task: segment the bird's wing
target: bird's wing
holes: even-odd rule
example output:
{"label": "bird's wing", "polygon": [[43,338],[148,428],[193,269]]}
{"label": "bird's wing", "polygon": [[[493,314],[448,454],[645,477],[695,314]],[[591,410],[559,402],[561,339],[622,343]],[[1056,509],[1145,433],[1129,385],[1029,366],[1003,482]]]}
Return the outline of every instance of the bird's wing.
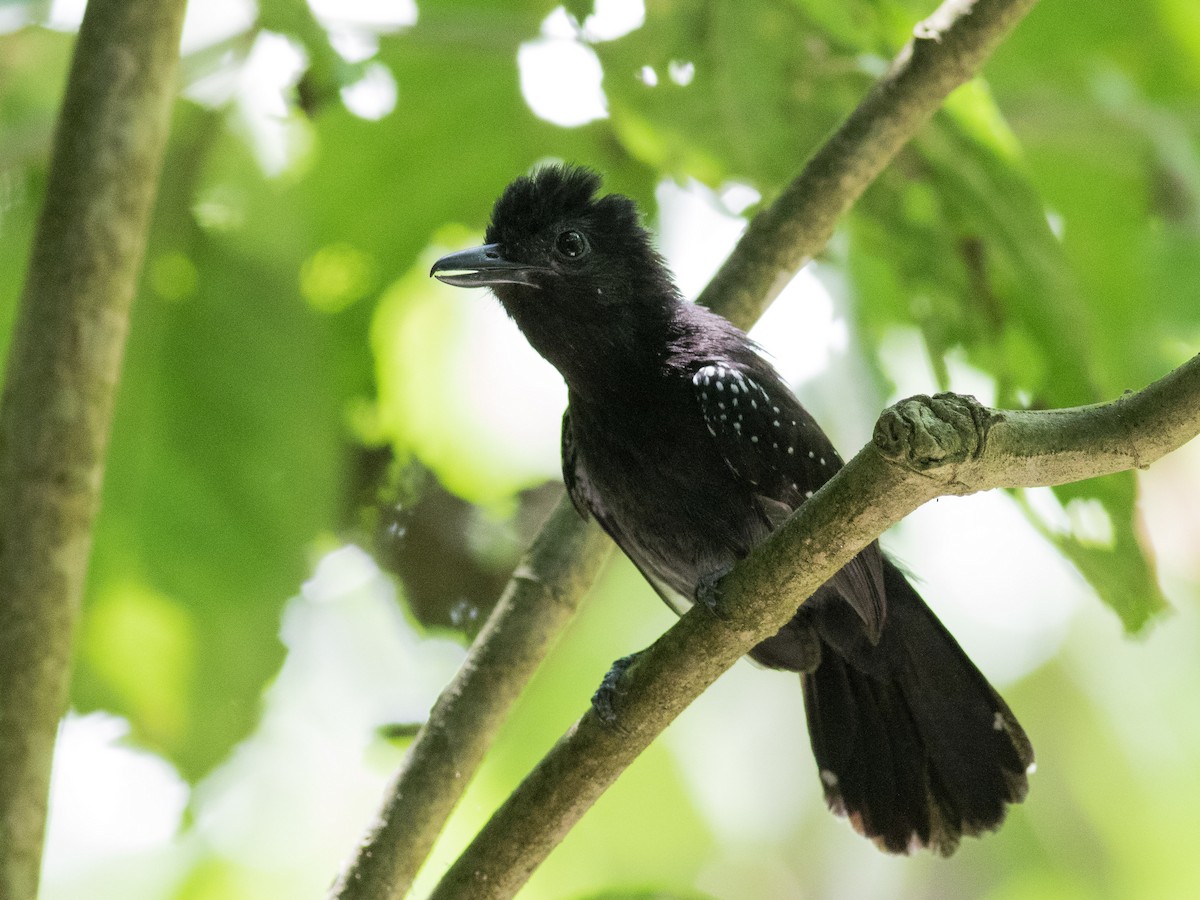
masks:
{"label": "bird's wing", "polygon": [[577,455],[570,415],[569,407],[563,414],[561,430],[561,456],[563,480],[567,493],[580,516],[586,521],[592,513],[585,493],[590,493],[586,487],[586,473],[582,472],[581,464]]}
{"label": "bird's wing", "polygon": [[630,545],[621,529],[607,511],[601,499],[592,488],[583,461],[577,454],[569,409],[563,415],[561,441],[563,480],[572,503],[583,518],[594,517],[604,530],[625,553],[644,578],[672,611],[681,616],[695,603],[691,598],[687,598],[652,575],[628,549]]}
{"label": "bird's wing", "polygon": [[[701,367],[691,376],[695,397],[708,430],[733,474],[753,487],[765,518],[775,527],[808,498],[843,465],[830,440],[784,384],[772,373],[764,374],[732,362],[714,362]],[[855,608],[873,639],[877,639],[885,616],[882,561],[875,543],[844,567],[829,583]]]}

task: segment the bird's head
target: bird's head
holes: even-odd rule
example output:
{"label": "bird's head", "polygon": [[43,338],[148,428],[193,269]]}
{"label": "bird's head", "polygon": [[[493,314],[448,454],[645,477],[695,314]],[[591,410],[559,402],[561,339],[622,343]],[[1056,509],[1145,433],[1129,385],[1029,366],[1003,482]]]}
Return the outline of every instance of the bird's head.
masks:
{"label": "bird's head", "polygon": [[610,377],[613,365],[636,365],[665,345],[663,330],[679,297],[668,270],[653,248],[649,233],[641,226],[634,201],[617,194],[597,197],[601,177],[586,168],[548,165],[511,183],[495,203],[484,245],[444,256],[435,263],[430,274],[447,284],[464,287],[489,286],[537,351],[559,369],[574,389],[602,374]]}

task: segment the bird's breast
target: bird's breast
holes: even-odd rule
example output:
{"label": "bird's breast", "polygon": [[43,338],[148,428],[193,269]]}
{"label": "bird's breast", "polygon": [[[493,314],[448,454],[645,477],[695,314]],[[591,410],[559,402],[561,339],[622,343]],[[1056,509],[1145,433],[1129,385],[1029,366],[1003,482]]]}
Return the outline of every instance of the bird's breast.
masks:
{"label": "bird's breast", "polygon": [[677,406],[667,400],[640,408],[635,415],[580,409],[573,404],[571,414],[578,464],[586,474],[594,514],[608,525],[615,540],[642,570],[690,597],[700,578],[731,566],[764,537],[768,530],[756,511],[754,494],[730,470],[704,429],[702,417],[689,406]]}

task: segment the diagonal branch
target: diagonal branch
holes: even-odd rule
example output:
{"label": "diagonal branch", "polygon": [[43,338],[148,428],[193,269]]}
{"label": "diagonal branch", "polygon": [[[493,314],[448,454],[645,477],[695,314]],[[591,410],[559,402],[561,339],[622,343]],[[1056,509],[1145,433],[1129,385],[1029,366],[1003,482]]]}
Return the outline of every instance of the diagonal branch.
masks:
{"label": "diagonal branch", "polygon": [[969,397],[948,394],[908,399],[883,412],[872,441],[721,583],[725,619],[717,619],[700,603],[639,657],[620,684],[619,720],[606,728],[591,709],[569,730],[497,812],[443,878],[430,900],[500,900],[512,897],[582,815],[668,724],[752,646],[780,630],[809,595],[891,525],[934,497],[1006,487],[1043,487],[1148,465],[1200,433],[1200,355],[1141,392],[1106,404],[1048,412],[988,410]]}
{"label": "diagonal branch", "polygon": [[522,560],[452,683],[442,692],[388,790],[385,804],[358,850],[352,866],[343,871],[329,892],[332,898],[402,898],[520,692],[576,611],[614,545],[594,523],[585,524],[565,496],[557,505],[526,556]]}
{"label": "diagonal branch", "polygon": [[769,207],[754,217],[731,255],[697,300],[714,308],[743,328],[753,323],[793,277],[829,241],[837,222],[905,145],[925,125],[953,90],[973,78],[1003,39],[1036,4],[1037,0],[947,0],[928,18],[914,27],[914,36],[899,53],[889,70]]}
{"label": "diagonal branch", "polygon": [[73,633],[89,552],[130,309],[145,247],[175,90],[185,0],[91,0],[82,22],[58,125],[48,183],[10,349],[0,416],[0,898],[31,900],[37,892],[51,762],[57,728],[66,703]]}
{"label": "diagonal branch", "polygon": [[[328,895],[343,900],[403,898],[457,801],[488,750],[519,686],[527,681],[573,613],[606,556],[609,545],[594,526],[581,522],[564,500],[536,541],[550,558],[560,559],[574,547],[589,548],[573,565],[544,571],[532,557],[523,568],[543,589],[528,592],[513,578],[461,670],[439,699],[433,714],[416,739],[377,816]],[[743,328],[750,326],[801,267],[825,246],[837,221],[910,138],[922,128],[952,90],[969,79],[1037,0],[947,0],[929,19],[919,24],[891,68],[779,197],[754,218],[737,246],[699,299]],[[503,667],[505,680],[492,695],[489,686],[497,667]],[[512,649],[495,643],[502,633]]]}

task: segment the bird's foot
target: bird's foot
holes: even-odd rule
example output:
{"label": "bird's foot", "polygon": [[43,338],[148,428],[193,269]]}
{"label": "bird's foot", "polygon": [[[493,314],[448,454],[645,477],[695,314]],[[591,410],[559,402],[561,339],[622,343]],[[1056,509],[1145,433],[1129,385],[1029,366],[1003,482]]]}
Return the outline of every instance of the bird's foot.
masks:
{"label": "bird's foot", "polygon": [[622,697],[620,683],[626,672],[636,661],[644,650],[616,659],[593,695],[591,702],[594,710],[604,725],[611,728],[618,728],[619,708]]}
{"label": "bird's foot", "polygon": [[732,570],[731,565],[700,577],[695,592],[695,601],[704,606],[714,617],[723,621],[727,621],[731,618],[722,605],[720,583]]}

